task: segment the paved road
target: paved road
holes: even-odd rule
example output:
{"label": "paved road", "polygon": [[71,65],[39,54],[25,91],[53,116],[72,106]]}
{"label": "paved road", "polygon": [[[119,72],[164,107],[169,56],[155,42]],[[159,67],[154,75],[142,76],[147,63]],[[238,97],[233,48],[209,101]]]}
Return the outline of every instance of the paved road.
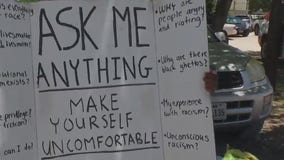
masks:
{"label": "paved road", "polygon": [[229,37],[229,44],[247,53],[256,58],[260,58],[260,47],[258,43],[258,37],[253,34],[255,33],[252,32],[248,35],[250,36],[245,37],[239,36]]}

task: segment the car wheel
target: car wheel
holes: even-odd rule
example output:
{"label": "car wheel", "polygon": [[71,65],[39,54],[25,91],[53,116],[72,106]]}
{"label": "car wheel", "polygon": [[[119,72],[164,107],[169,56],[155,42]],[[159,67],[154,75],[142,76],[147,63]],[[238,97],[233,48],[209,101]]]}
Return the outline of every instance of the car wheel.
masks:
{"label": "car wheel", "polygon": [[254,29],[254,34],[257,35],[259,34],[259,25],[256,25]]}
{"label": "car wheel", "polygon": [[250,33],[249,30],[245,30],[242,35],[243,37],[247,37],[249,34]]}
{"label": "car wheel", "polygon": [[262,60],[263,59],[267,56],[265,56],[265,51],[267,47],[267,41],[264,40],[261,44],[261,51],[260,52]]}

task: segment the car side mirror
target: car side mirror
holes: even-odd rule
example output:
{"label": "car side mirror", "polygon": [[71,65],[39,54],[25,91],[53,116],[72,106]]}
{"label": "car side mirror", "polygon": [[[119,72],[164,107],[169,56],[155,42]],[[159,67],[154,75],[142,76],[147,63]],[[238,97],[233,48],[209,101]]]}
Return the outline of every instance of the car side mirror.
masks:
{"label": "car side mirror", "polygon": [[226,31],[218,31],[220,32],[215,32],[215,36],[217,37],[220,42],[223,42],[228,44],[228,38],[226,33],[224,32]]}

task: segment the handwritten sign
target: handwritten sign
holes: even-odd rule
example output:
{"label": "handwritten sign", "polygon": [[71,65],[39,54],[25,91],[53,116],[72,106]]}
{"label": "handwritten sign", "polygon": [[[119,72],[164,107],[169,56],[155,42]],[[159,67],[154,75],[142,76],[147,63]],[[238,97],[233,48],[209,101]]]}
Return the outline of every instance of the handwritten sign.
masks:
{"label": "handwritten sign", "polygon": [[152,2],[123,0],[114,2],[110,6],[108,1],[103,0],[94,2],[88,2],[60,1],[55,3],[51,2],[41,2],[33,5],[34,13],[32,19],[33,49],[34,69],[36,86],[37,108],[37,124],[39,152],[40,159],[64,159],[68,160],[87,159],[118,159],[155,159],[163,159],[161,140],[161,125],[159,114],[159,108],[156,63],[153,20],[152,12]]}
{"label": "handwritten sign", "polygon": [[177,159],[182,160],[205,160],[214,159],[215,147],[211,106],[208,93],[206,93],[202,79],[205,71],[208,71],[209,66],[207,42],[207,28],[205,14],[206,14],[204,1],[192,0],[163,0],[159,1],[154,1],[154,9],[157,46],[157,60],[159,76],[159,84],[162,124],[163,128],[163,141],[165,153],[165,160]]}
{"label": "handwritten sign", "polygon": [[198,0],[125,0],[108,1],[104,0],[88,0],[44,1],[32,3],[29,7],[18,3],[5,0],[0,0],[0,51],[0,94],[0,98],[5,99],[0,101],[0,131],[1,135],[0,152],[1,159],[28,160],[38,159],[43,160],[91,160],[95,159],[160,160],[184,159],[189,160],[207,160],[215,159],[215,147],[211,106],[208,93],[204,89],[203,79],[204,72],[208,71],[209,66],[206,30],[205,2]]}
{"label": "handwritten sign", "polygon": [[0,137],[0,159],[3,160],[29,159],[31,160],[36,159],[37,151],[35,116],[35,111],[33,82],[32,63],[30,23],[29,15],[30,10],[27,6],[8,0],[0,0],[0,22],[1,20],[0,29]]}

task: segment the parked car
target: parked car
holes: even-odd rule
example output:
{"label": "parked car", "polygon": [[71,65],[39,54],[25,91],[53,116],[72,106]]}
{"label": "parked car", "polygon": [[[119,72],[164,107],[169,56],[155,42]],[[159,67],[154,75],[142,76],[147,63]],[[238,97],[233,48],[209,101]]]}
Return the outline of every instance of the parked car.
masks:
{"label": "parked car", "polygon": [[[236,35],[241,35],[245,37],[249,35],[250,31],[250,29],[248,23],[247,23],[243,21],[242,20],[241,18],[237,17],[228,16],[226,20],[226,23],[224,24],[232,24],[236,26],[235,28],[236,32]],[[225,27],[223,28],[227,33],[228,35],[228,32]]]}
{"label": "parked car", "polygon": [[259,34],[260,26],[264,19],[264,15],[262,14],[258,15],[252,15],[253,23],[253,30],[255,35],[258,35]]}
{"label": "parked car", "polygon": [[253,31],[253,21],[251,15],[237,15],[234,17],[239,17],[241,20],[247,24],[250,31]]}
{"label": "parked car", "polygon": [[227,36],[236,35],[238,34],[237,28],[235,24],[224,24],[223,30],[225,31]]}
{"label": "parked car", "polygon": [[248,136],[253,136],[260,131],[263,125],[264,121],[270,114],[272,105],[272,96],[273,90],[270,83],[265,74],[264,69],[260,62],[254,59],[237,49],[227,44],[220,41],[216,36],[223,35],[221,40],[224,40],[224,34],[215,34],[209,27],[208,32],[209,55],[211,67],[216,69],[218,76],[218,89],[212,95],[213,114],[214,126],[216,131],[238,131],[240,134]]}

